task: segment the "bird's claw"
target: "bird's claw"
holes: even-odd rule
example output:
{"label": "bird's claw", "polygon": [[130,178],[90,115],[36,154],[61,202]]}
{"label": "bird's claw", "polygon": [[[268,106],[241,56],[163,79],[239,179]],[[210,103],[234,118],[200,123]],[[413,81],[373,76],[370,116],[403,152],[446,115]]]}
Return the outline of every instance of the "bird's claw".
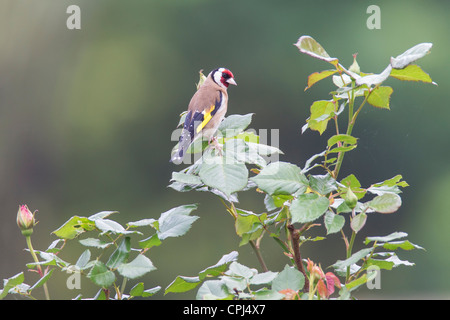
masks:
{"label": "bird's claw", "polygon": [[212,148],[217,150],[220,156],[222,156],[222,151],[223,149],[219,142],[218,142],[216,137],[212,137],[209,141],[210,146],[212,142],[212,145],[213,143]]}

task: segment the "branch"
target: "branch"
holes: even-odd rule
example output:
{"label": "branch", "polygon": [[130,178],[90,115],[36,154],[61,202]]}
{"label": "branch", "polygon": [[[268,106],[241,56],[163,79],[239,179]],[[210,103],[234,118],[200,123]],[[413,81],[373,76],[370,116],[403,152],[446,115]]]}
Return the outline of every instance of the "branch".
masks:
{"label": "branch", "polygon": [[300,251],[299,246],[300,233],[299,230],[295,229],[293,225],[289,224],[287,227],[290,233],[291,241],[294,257],[294,261],[296,265],[298,270],[303,274],[305,279],[305,283],[304,286],[305,290],[308,290],[309,286],[309,281],[307,276],[303,265]]}

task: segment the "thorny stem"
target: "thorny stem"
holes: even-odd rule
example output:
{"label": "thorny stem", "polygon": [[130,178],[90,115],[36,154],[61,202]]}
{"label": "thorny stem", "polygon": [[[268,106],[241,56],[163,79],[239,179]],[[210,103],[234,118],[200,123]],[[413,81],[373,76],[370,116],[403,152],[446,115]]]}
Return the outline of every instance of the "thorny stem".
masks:
{"label": "thorny stem", "polygon": [[[40,276],[42,277],[45,275],[43,274],[41,266],[37,263],[39,263],[39,261],[34,250],[31,242],[31,238],[30,236],[26,236],[26,242],[32,256],[36,264]],[[50,300],[50,298],[47,285],[45,282],[43,285],[45,296],[47,300]]]}
{"label": "thorny stem", "polygon": [[293,251],[294,257],[294,261],[296,265],[298,270],[304,275],[305,281],[304,288],[306,288],[306,290],[309,290],[309,281],[307,276],[303,265],[300,251],[299,246],[300,233],[298,229],[295,229],[293,225],[289,223],[288,227],[287,227],[290,233],[291,243]]}

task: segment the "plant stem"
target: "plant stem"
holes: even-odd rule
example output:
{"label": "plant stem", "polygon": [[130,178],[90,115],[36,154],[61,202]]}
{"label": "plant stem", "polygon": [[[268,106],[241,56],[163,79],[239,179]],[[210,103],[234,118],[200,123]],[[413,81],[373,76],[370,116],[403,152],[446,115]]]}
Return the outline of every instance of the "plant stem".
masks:
{"label": "plant stem", "polygon": [[264,272],[265,272],[269,271],[260,252],[259,247],[260,246],[257,246],[253,240],[250,240],[249,242],[253,249],[259,261]]}
{"label": "plant stem", "polygon": [[[34,250],[31,242],[31,238],[30,236],[26,236],[26,242],[34,261],[35,261],[40,276],[42,277],[44,276],[41,266],[37,263],[39,263],[39,261]],[[47,300],[50,300],[50,298],[47,285],[45,282],[43,285],[45,296]]]}
{"label": "plant stem", "polygon": [[[252,240],[249,241],[249,242],[257,257],[259,262],[260,263],[263,270],[265,272],[269,271],[265,263],[260,251],[259,247],[259,243],[257,244]],[[236,208],[233,202],[230,202],[230,206],[228,207],[225,202],[221,199],[222,203],[226,207],[228,212],[233,216],[235,220],[237,219],[238,215]]]}
{"label": "plant stem", "polygon": [[[362,108],[364,106],[373,90],[371,90],[365,97],[365,98],[355,113],[353,113],[354,107],[354,100],[355,98],[353,94],[352,94],[351,98],[349,95],[349,112],[348,125],[346,133],[347,135],[351,135],[354,126],[356,121],[356,119]],[[340,152],[338,156],[338,158],[336,162],[336,166],[334,171],[333,174],[334,179],[337,179],[343,160],[345,152]],[[353,88],[354,83],[353,81],[352,86]]]}
{"label": "plant stem", "polygon": [[314,276],[312,276],[312,278],[310,282],[309,283],[309,291],[308,300],[313,300],[315,291],[314,286]]}
{"label": "plant stem", "polygon": [[309,281],[304,268],[299,247],[299,241],[300,235],[299,230],[295,229],[293,225],[289,223],[288,227],[287,227],[290,233],[291,243],[293,251],[294,257],[294,261],[296,265],[298,270],[304,275],[305,281],[304,288],[306,288],[306,290],[309,290]]}
{"label": "plant stem", "polygon": [[[354,231],[352,231],[352,235],[347,249],[346,255],[346,259],[348,259],[350,258],[352,253],[352,249],[356,235],[356,232]],[[349,280],[350,276],[350,266],[347,267],[346,278],[346,282]]]}
{"label": "plant stem", "polygon": [[127,281],[127,277],[123,277],[122,285],[120,291],[120,293],[121,297],[122,297],[125,290],[126,285]]}
{"label": "plant stem", "polygon": [[[348,124],[346,134],[350,136],[354,125],[353,117],[353,113],[354,99],[350,99],[350,96],[349,99],[349,113]],[[335,179],[337,179],[343,160],[345,152],[341,152],[338,154],[338,158],[337,160],[335,169],[333,173],[334,180]]]}

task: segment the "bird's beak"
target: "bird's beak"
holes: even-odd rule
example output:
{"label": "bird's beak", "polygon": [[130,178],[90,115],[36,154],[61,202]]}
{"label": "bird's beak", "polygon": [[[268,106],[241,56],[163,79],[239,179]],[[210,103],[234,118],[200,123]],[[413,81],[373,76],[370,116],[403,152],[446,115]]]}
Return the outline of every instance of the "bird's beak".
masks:
{"label": "bird's beak", "polygon": [[226,82],[233,85],[237,86],[237,85],[236,81],[232,78],[229,78]]}

